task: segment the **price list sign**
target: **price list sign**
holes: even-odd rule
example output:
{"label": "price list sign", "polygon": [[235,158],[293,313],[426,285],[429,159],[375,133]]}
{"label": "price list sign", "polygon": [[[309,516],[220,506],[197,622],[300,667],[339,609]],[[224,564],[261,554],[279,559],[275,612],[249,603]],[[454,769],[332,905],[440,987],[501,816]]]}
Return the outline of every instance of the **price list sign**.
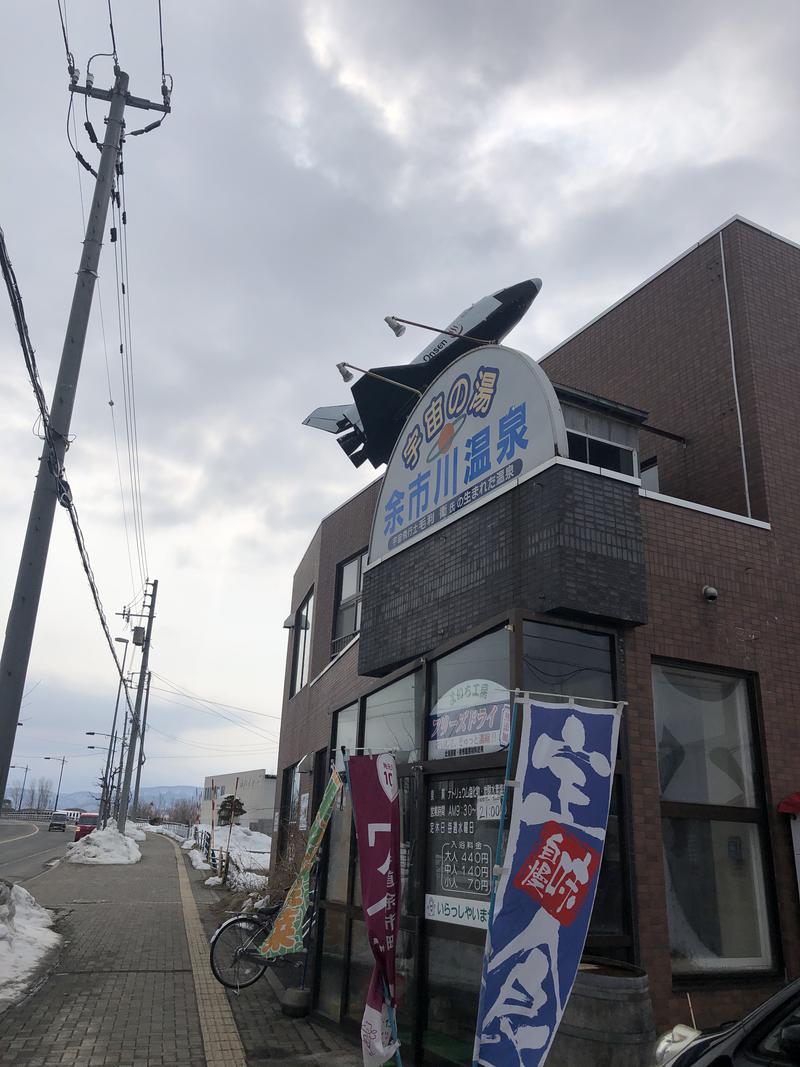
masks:
{"label": "price list sign", "polygon": [[502,783],[498,776],[480,778],[456,778],[439,780],[430,784],[427,793],[427,816],[428,882],[426,887],[425,916],[430,920],[485,929],[487,925],[491,877],[500,818]]}

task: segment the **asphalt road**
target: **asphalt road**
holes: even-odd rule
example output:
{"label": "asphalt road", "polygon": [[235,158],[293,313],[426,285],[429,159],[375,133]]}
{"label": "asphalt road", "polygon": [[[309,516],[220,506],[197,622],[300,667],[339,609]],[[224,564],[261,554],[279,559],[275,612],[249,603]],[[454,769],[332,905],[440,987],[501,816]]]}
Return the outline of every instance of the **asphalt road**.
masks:
{"label": "asphalt road", "polygon": [[48,870],[48,862],[63,857],[66,844],[74,839],[74,828],[70,827],[64,832],[48,831],[48,823],[29,823],[12,820],[0,820],[0,878],[21,883],[27,888],[29,883]]}

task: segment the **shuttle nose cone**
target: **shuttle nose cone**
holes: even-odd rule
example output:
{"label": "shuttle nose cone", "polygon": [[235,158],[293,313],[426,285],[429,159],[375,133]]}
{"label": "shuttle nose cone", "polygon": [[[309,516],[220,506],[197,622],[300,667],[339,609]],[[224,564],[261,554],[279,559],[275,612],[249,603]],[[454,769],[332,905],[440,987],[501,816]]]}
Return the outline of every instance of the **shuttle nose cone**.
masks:
{"label": "shuttle nose cone", "polygon": [[538,294],[542,287],[542,281],[539,277],[523,281],[503,289],[494,294],[495,298],[504,303],[518,303],[525,304],[526,309]]}

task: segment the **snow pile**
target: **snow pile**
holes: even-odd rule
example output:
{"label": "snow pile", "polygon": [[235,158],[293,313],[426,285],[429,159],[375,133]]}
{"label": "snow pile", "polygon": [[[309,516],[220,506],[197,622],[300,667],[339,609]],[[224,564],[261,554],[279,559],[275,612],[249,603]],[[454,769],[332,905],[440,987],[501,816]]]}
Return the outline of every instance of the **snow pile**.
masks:
{"label": "snow pile", "polygon": [[0,880],[0,1007],[23,992],[27,980],[46,953],[60,942],[60,936],[51,929],[52,921],[51,914],[37,903],[31,894],[20,886]]}
{"label": "snow pile", "polygon": [[125,836],[130,838],[135,841],[143,841],[146,839],[146,835],[143,829],[136,825],[131,823],[126,823],[125,832],[124,830]]}
{"label": "snow pile", "polygon": [[182,844],[181,846],[183,850],[189,850],[195,848],[195,842],[193,838],[187,838]]}
{"label": "snow pile", "polygon": [[[231,828],[224,826],[215,828],[214,846],[224,850],[230,848],[231,861],[244,871],[255,871],[264,872],[268,870],[270,863],[271,839],[269,835],[240,826],[235,825]],[[198,825],[198,831],[211,831],[208,824]],[[230,829],[230,846],[227,844]]]}
{"label": "snow pile", "polygon": [[197,849],[192,849],[187,853],[192,866],[197,870],[210,870],[211,868],[210,864],[206,862],[202,853]]}
{"label": "snow pile", "polygon": [[66,860],[71,863],[94,864],[132,864],[141,860],[141,853],[135,841],[126,835],[120,834],[115,827],[109,825],[105,830],[96,830],[78,841],[68,845],[66,851]]}
{"label": "snow pile", "polygon": [[191,838],[187,839],[168,828],[160,825],[150,825],[148,824],[141,827],[148,832],[162,835],[182,844],[183,847],[187,847],[186,841],[189,842],[188,847],[192,847],[194,843]]}
{"label": "snow pile", "polygon": [[266,891],[268,880],[266,876],[254,872],[241,870],[232,863],[229,867],[227,881],[229,887],[235,891],[263,894]]}
{"label": "snow pile", "polygon": [[222,878],[215,876],[211,876],[205,880],[205,885],[209,887],[216,887],[222,885]]}

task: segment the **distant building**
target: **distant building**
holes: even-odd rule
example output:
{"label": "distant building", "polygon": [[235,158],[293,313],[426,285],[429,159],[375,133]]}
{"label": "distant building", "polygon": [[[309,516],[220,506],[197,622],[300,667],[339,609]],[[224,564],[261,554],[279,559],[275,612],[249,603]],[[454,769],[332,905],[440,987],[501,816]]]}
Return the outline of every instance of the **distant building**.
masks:
{"label": "distant building", "polygon": [[[687,992],[700,1027],[735,1018],[800,972],[798,890],[789,821],[777,805],[800,787],[799,590],[800,404],[800,247],[738,217],[710,234],[547,355],[539,365],[554,387],[566,436],[527,478],[491,467],[485,500],[464,477],[466,443],[459,439],[458,501],[452,502],[433,475],[423,497],[421,468],[442,452],[409,453],[409,475],[384,507],[380,478],[322,520],[294,574],[279,755],[279,826],[272,865],[296,853],[292,831],[306,830],[317,806],[332,758],[342,767],[342,749],[392,750],[397,757],[402,813],[402,912],[398,951],[398,1020],[415,1064],[469,1064],[486,929],[436,909],[437,901],[487,903],[492,852],[475,879],[475,856],[498,839],[498,812],[473,800],[499,790],[506,770],[501,731],[481,737],[467,728],[477,695],[486,704],[512,689],[625,702],[605,853],[586,951],[644,967],[659,1028],[688,1018]],[[349,800],[345,793],[331,820],[321,885],[321,918],[311,982],[317,1012],[340,1025],[358,1026],[372,964],[365,935]],[[451,879],[442,860],[446,847],[458,860],[461,881]],[[406,496],[404,516],[387,510]]]}
{"label": "distant building", "polygon": [[272,834],[274,815],[274,807],[276,784],[276,775],[266,773],[264,768],[248,770],[205,777],[201,805],[200,818],[202,823],[211,823],[212,788],[215,796],[217,808],[223,798],[236,792],[237,797],[242,802],[245,812],[236,822],[238,824],[263,833]]}

